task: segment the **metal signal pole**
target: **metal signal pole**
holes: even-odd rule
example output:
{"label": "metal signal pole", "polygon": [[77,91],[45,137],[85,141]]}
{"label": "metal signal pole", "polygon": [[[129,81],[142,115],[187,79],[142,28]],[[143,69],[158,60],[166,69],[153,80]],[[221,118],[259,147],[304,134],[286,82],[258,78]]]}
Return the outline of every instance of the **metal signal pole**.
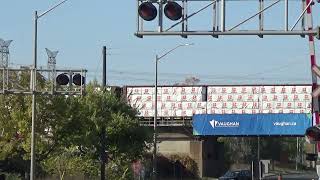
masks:
{"label": "metal signal pole", "polygon": [[30,180],[34,180],[35,162],[35,131],[36,111],[36,84],[37,64],[37,45],[38,25],[38,19],[42,17],[51,11],[64,3],[69,0],[64,0],[62,1],[46,11],[39,15],[37,11],[35,11],[34,22],[34,58],[32,72],[31,84],[32,98],[32,118],[31,137],[31,156],[30,175]]}

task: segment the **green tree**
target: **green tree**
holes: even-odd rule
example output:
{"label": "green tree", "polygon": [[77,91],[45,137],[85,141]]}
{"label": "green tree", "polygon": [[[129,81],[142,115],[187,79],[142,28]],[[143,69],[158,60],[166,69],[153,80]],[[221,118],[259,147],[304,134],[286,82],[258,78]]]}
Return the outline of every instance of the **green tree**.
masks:
{"label": "green tree", "polygon": [[97,176],[98,174],[98,168],[97,168],[95,163],[88,157],[79,155],[78,151],[76,147],[71,147],[73,148],[64,148],[59,150],[61,151],[57,151],[54,153],[50,154],[48,158],[42,162],[42,165],[46,171],[50,174],[54,175],[58,175],[60,180],[63,180],[67,175],[70,176],[88,174]]}
{"label": "green tree", "polygon": [[101,135],[102,130],[106,130],[106,146],[109,162],[112,166],[107,167],[110,178],[113,173],[130,176],[130,173],[126,173],[131,162],[133,160],[142,158],[148,148],[147,144],[151,141],[151,134],[148,129],[139,125],[139,121],[137,117],[137,111],[133,109],[122,99],[117,97],[114,93],[107,91],[100,91],[98,87],[88,86],[86,96],[82,97],[76,97],[71,100],[73,105],[70,108],[70,122],[74,121],[77,122],[77,127],[69,131],[71,140],[66,141],[79,147],[80,152],[91,157],[96,161],[100,160],[100,157],[102,149],[102,133]]}
{"label": "green tree", "polygon": [[255,160],[257,153],[256,155],[257,145],[257,138],[251,137],[223,137],[218,140],[224,142],[225,150],[225,157],[229,164],[233,164],[233,163],[237,164],[242,163],[251,163],[252,160]]}
{"label": "green tree", "polygon": [[[106,131],[106,144],[108,152],[109,166],[109,173],[113,173],[117,170],[124,178],[130,175],[130,161],[141,158],[148,147],[147,144],[151,139],[151,135],[147,129],[139,126],[139,121],[136,116],[137,111],[128,106],[125,101],[116,97],[113,93],[95,90],[100,87],[90,85],[87,90],[87,95],[83,97],[79,96],[55,96],[51,95],[43,96],[37,96],[36,139],[36,153],[37,173],[41,172],[42,168],[50,173],[58,173],[52,171],[58,162],[71,160],[71,162],[62,177],[69,173],[74,175],[74,168],[77,168],[79,173],[94,176],[98,175],[97,171],[99,164],[99,160],[102,148],[100,141],[102,129]],[[31,117],[31,97],[23,95],[7,95],[0,95],[0,170],[15,173],[20,173],[22,178],[25,173],[29,171],[30,157]],[[16,82],[11,84],[19,83],[26,87],[28,86],[29,76],[25,74],[20,74]],[[46,81],[38,74],[38,88],[46,88]],[[77,151],[68,152],[76,147]],[[53,159],[53,163],[47,163]],[[72,166],[78,163],[78,167]],[[60,159],[57,157],[63,154]]]}
{"label": "green tree", "polygon": [[[25,172],[29,172],[30,156],[31,118],[31,97],[26,95],[10,95],[6,94],[4,95],[0,95],[0,133],[0,169],[7,172],[18,173],[23,177],[25,176]],[[65,108],[67,106],[65,98],[60,96],[37,96],[37,115],[36,128],[36,161],[37,163],[47,158],[50,153],[55,151],[56,147],[59,147],[61,137],[68,135],[59,133],[61,128],[60,124],[67,118]],[[21,73],[20,75],[14,74],[10,75],[10,77],[17,76],[16,81],[8,84],[14,88],[15,84],[19,84],[20,88],[27,87],[30,77],[27,73]],[[40,74],[37,76],[38,80],[37,87],[43,89],[46,85],[43,78]],[[37,172],[41,172],[41,168],[37,167]]]}

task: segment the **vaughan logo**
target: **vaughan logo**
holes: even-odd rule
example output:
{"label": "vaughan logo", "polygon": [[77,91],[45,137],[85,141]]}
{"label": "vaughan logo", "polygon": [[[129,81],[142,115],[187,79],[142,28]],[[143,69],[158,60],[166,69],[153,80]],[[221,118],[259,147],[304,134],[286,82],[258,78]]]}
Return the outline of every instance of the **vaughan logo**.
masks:
{"label": "vaughan logo", "polygon": [[210,123],[213,128],[224,127],[231,127],[229,128],[235,127],[239,127],[240,125],[240,123],[235,121],[231,122],[220,122],[216,120],[212,119],[210,122]]}
{"label": "vaughan logo", "polygon": [[276,126],[295,126],[298,124],[295,122],[274,122],[273,125]]}

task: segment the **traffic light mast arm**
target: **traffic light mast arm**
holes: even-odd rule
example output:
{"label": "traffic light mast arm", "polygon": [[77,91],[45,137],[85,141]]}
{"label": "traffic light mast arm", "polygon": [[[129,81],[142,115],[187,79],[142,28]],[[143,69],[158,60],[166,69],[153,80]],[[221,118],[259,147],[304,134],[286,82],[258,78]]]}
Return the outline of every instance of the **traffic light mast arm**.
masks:
{"label": "traffic light mast arm", "polygon": [[193,16],[204,10],[217,2],[217,0],[214,0],[214,1],[207,5],[195,12],[188,16],[176,23],[172,25],[172,26],[165,30],[166,31],[168,31],[180,24],[185,21],[186,21]]}
{"label": "traffic light mast arm", "polygon": [[[316,3],[312,0],[308,1],[296,2],[285,0],[285,8],[281,8],[278,10],[284,11],[284,24],[280,26],[278,25],[272,30],[265,30],[264,25],[264,12],[279,5],[282,0],[276,0],[264,8],[261,2],[257,5],[259,10],[230,28],[226,29],[225,24],[226,17],[229,17],[227,13],[235,13],[225,7],[233,2],[229,1],[231,3],[226,3],[228,0],[219,1],[215,0],[211,1],[206,5],[198,10],[189,14],[186,9],[188,3],[205,2],[209,0],[191,0],[163,1],[164,10],[159,9],[154,6],[157,2],[156,0],[147,1],[137,0],[138,8],[138,16],[141,15],[137,19],[137,31],[135,35],[141,38],[145,35],[150,36],[160,36],[162,35],[179,36],[185,37],[191,35],[207,35],[216,37],[222,35],[256,35],[260,37],[264,35],[297,35],[301,36],[310,35],[319,37],[319,29],[305,28],[305,19],[307,18],[308,10]],[[202,26],[200,30],[189,30],[185,28],[184,23],[188,23],[188,20],[213,4],[213,14],[220,10],[220,18],[216,18],[215,14],[212,17],[214,23],[212,28],[210,24],[207,30],[203,30]],[[238,30],[238,27],[250,21],[256,16],[260,17],[258,22],[257,29],[244,29]],[[153,30],[149,30],[145,31],[143,25],[143,21],[149,21],[156,20],[157,14],[159,17],[159,23],[154,23],[162,27],[157,27]],[[164,13],[168,20],[174,21],[179,20],[179,21],[170,26],[170,23],[161,23],[160,22],[162,14]],[[291,9],[290,3],[303,3],[303,9]],[[296,18],[289,15],[289,11],[300,15]],[[181,29],[175,30],[171,30],[179,24],[182,24]],[[296,29],[298,22],[301,22],[301,28]],[[215,28],[216,24],[220,24],[219,29]],[[241,1],[241,4],[248,3],[247,1]],[[291,26],[288,22],[294,22]],[[217,6],[217,2],[219,2],[220,6]],[[159,32],[159,28],[164,30]],[[246,7],[244,4],[240,7]],[[168,24],[169,24],[169,27],[164,27]],[[183,18],[179,15],[182,14]]]}
{"label": "traffic light mast arm", "polygon": [[294,29],[297,24],[301,19],[305,13],[312,3],[314,1],[310,1],[304,9],[303,11],[298,18],[290,30],[291,31]]}
{"label": "traffic light mast arm", "polygon": [[318,33],[317,29],[312,29],[314,30],[297,30],[293,31],[275,30],[265,30],[261,31],[257,30],[248,30],[244,31],[240,30],[226,31],[223,32],[219,31],[186,31],[182,32],[178,31],[166,31],[160,32],[148,31],[136,32],[135,35],[138,36],[161,36],[159,35],[166,36],[171,36],[192,35],[203,36],[232,35],[247,35],[245,36],[254,35],[272,35],[289,36],[296,35],[302,36],[309,35],[316,36]]}
{"label": "traffic light mast arm", "polygon": [[229,29],[229,31],[231,31],[236,28],[248,21],[253,18],[257,16],[263,12],[270,8],[281,1],[282,0],[278,0],[274,2],[265,8],[261,10],[255,14],[244,20],[236,25]]}

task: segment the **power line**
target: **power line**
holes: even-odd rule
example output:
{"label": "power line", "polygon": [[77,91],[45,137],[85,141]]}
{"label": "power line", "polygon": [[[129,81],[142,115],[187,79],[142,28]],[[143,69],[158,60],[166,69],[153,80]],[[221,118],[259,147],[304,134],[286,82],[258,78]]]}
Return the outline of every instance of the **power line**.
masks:
{"label": "power line", "polygon": [[[295,66],[301,64],[301,60],[297,60],[288,64],[278,67],[271,68],[260,72],[258,72],[242,75],[220,75],[204,74],[200,74],[172,73],[160,73],[161,77],[159,78],[162,80],[169,80],[176,79],[180,76],[181,77],[185,77],[194,76],[201,77],[207,79],[216,80],[221,79],[219,80],[234,79],[240,79],[247,80],[245,79],[252,80],[257,79],[256,76],[261,75],[268,74],[276,72],[277,73],[281,72],[285,69],[289,68],[291,66]],[[110,70],[109,76],[112,77],[118,77],[132,79],[143,80],[147,80],[152,79],[153,72],[142,72],[128,71]],[[91,73],[97,73],[97,69],[96,71],[92,72],[89,71],[89,75]],[[151,78],[145,78],[146,76]],[[160,78],[164,76],[166,77],[164,78]],[[142,77],[144,78],[140,77],[139,76],[144,76]],[[132,77],[135,76],[137,77]]]}

